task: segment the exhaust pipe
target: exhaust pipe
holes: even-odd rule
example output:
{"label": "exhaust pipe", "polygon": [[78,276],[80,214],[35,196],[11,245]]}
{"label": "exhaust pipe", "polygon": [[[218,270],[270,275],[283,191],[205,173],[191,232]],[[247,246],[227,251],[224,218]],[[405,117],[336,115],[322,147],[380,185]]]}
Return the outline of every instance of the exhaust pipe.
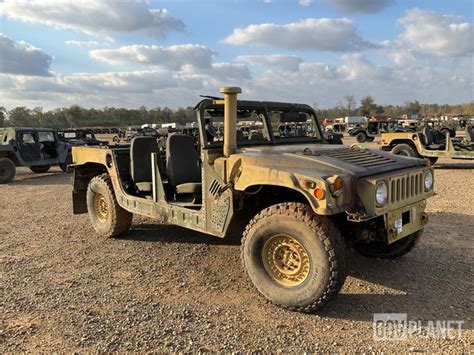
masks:
{"label": "exhaust pipe", "polygon": [[230,155],[235,154],[237,146],[236,140],[237,122],[237,94],[242,92],[240,87],[221,87],[219,92],[224,94],[224,138],[223,153],[225,157],[229,157]]}

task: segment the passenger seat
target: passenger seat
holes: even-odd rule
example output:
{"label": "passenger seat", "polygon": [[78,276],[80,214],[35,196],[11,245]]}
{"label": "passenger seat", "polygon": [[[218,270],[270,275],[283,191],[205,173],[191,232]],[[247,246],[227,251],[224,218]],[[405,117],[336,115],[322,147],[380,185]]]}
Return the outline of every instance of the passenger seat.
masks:
{"label": "passenger seat", "polygon": [[[132,139],[130,152],[131,174],[133,180],[139,192],[143,192],[148,193],[152,191],[152,177],[151,154],[159,152],[157,142],[154,137],[146,136],[139,136]],[[159,170],[163,172],[162,167],[159,166]]]}
{"label": "passenger seat", "polygon": [[201,171],[199,161],[199,157],[194,144],[194,138],[190,136],[181,134],[173,134],[168,137],[166,147],[166,168],[169,182],[176,194],[201,194],[202,190],[201,177]]}

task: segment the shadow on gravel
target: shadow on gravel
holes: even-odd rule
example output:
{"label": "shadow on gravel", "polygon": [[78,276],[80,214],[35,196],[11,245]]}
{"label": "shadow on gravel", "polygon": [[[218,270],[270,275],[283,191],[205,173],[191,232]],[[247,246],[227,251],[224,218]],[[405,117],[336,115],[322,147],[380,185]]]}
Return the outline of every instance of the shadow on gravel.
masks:
{"label": "shadow on gravel", "polygon": [[[372,321],[373,313],[408,313],[408,320],[464,320],[463,329],[474,329],[474,323],[466,319],[473,316],[469,311],[472,306],[472,250],[463,234],[469,232],[464,230],[443,235],[444,240],[438,235],[432,240],[437,227],[425,234],[424,238],[413,252],[396,260],[386,260],[367,258],[358,254],[353,250],[348,250],[347,260],[350,285],[344,289],[334,302],[330,302],[318,315],[327,317],[367,321]],[[440,212],[431,217],[438,222],[456,223],[467,228],[474,225],[474,216]],[[468,246],[463,247],[461,240]],[[386,290],[381,292],[380,285]]]}
{"label": "shadow on gravel", "polygon": [[23,186],[44,185],[60,185],[71,184],[72,175],[61,172],[52,172],[54,173],[38,174],[31,173],[31,176],[27,175],[23,175],[9,183],[11,185]]}
{"label": "shadow on gravel", "polygon": [[161,224],[157,223],[158,224],[146,224],[132,225],[132,229],[125,235],[118,239],[151,242],[157,242],[193,244],[227,245],[240,245],[240,240],[241,236],[233,235],[224,238],[220,238],[201,233],[177,226]]}

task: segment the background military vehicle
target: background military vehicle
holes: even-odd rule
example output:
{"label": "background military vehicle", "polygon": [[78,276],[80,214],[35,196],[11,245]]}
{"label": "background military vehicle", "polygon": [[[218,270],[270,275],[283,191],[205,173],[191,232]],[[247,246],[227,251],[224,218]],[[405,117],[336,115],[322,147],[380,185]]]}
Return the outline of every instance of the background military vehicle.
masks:
{"label": "background military vehicle", "polygon": [[97,139],[93,130],[92,129],[76,128],[68,129],[58,130],[58,135],[59,139],[72,145],[72,146],[89,145],[95,146],[96,145],[104,145],[108,143]]}
{"label": "background military vehicle", "polygon": [[349,131],[350,135],[356,138],[357,142],[362,143],[367,141],[370,142],[374,141],[376,137],[380,137],[382,133],[390,132],[394,132],[411,131],[411,128],[405,128],[400,125],[397,120],[381,120],[377,119],[375,120],[370,120],[365,124],[354,128]]}
{"label": "background military vehicle", "polygon": [[[364,255],[383,258],[395,258],[410,252],[420,238],[428,217],[425,212],[426,198],[433,195],[433,173],[424,160],[401,157],[378,150],[366,150],[359,146],[349,147],[328,144],[322,133],[313,108],[303,104],[252,101],[236,101],[241,88],[223,87],[224,99],[206,98],[196,106],[199,135],[199,144],[196,151],[193,137],[181,134],[169,134],[166,143],[165,161],[160,161],[156,140],[152,137],[135,137],[129,147],[74,147],[73,211],[77,214],[87,213],[97,234],[104,237],[116,237],[125,233],[131,226],[133,214],[144,215],[162,222],[176,225],[222,238],[243,233],[241,252],[244,267],[251,282],[262,295],[278,305],[300,311],[310,311],[320,307],[337,294],[344,283],[346,272],[345,244],[349,244]],[[257,134],[238,137],[238,124],[240,120],[259,122]],[[287,123],[308,125],[305,134],[288,136],[278,128]],[[223,136],[217,134],[217,129],[223,121]]]}
{"label": "background military vehicle", "polygon": [[440,157],[458,159],[474,159],[474,132],[471,125],[467,125],[465,129],[465,138],[458,137],[454,138],[450,136],[449,131],[445,132],[446,136],[439,131],[427,125],[417,132],[406,132],[386,133],[382,134],[380,142],[380,149],[387,151],[391,151],[393,154],[411,157],[422,158],[428,159],[433,166]]}
{"label": "background military vehicle", "polygon": [[32,171],[36,173],[44,173],[48,171],[52,165],[59,165],[64,172],[67,168],[67,158],[70,151],[71,145],[60,140],[57,134],[56,130],[48,128],[28,128],[10,127],[8,128],[0,128],[0,183],[7,183],[13,180],[16,173],[16,166],[27,166]]}

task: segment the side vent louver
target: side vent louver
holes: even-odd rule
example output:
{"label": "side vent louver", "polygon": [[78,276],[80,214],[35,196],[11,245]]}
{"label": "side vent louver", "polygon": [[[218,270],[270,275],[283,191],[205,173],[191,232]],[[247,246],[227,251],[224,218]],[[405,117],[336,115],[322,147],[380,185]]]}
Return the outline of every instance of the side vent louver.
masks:
{"label": "side vent louver", "polygon": [[215,197],[216,197],[218,193],[221,188],[221,186],[217,180],[213,180],[211,184],[210,183],[209,192]]}

